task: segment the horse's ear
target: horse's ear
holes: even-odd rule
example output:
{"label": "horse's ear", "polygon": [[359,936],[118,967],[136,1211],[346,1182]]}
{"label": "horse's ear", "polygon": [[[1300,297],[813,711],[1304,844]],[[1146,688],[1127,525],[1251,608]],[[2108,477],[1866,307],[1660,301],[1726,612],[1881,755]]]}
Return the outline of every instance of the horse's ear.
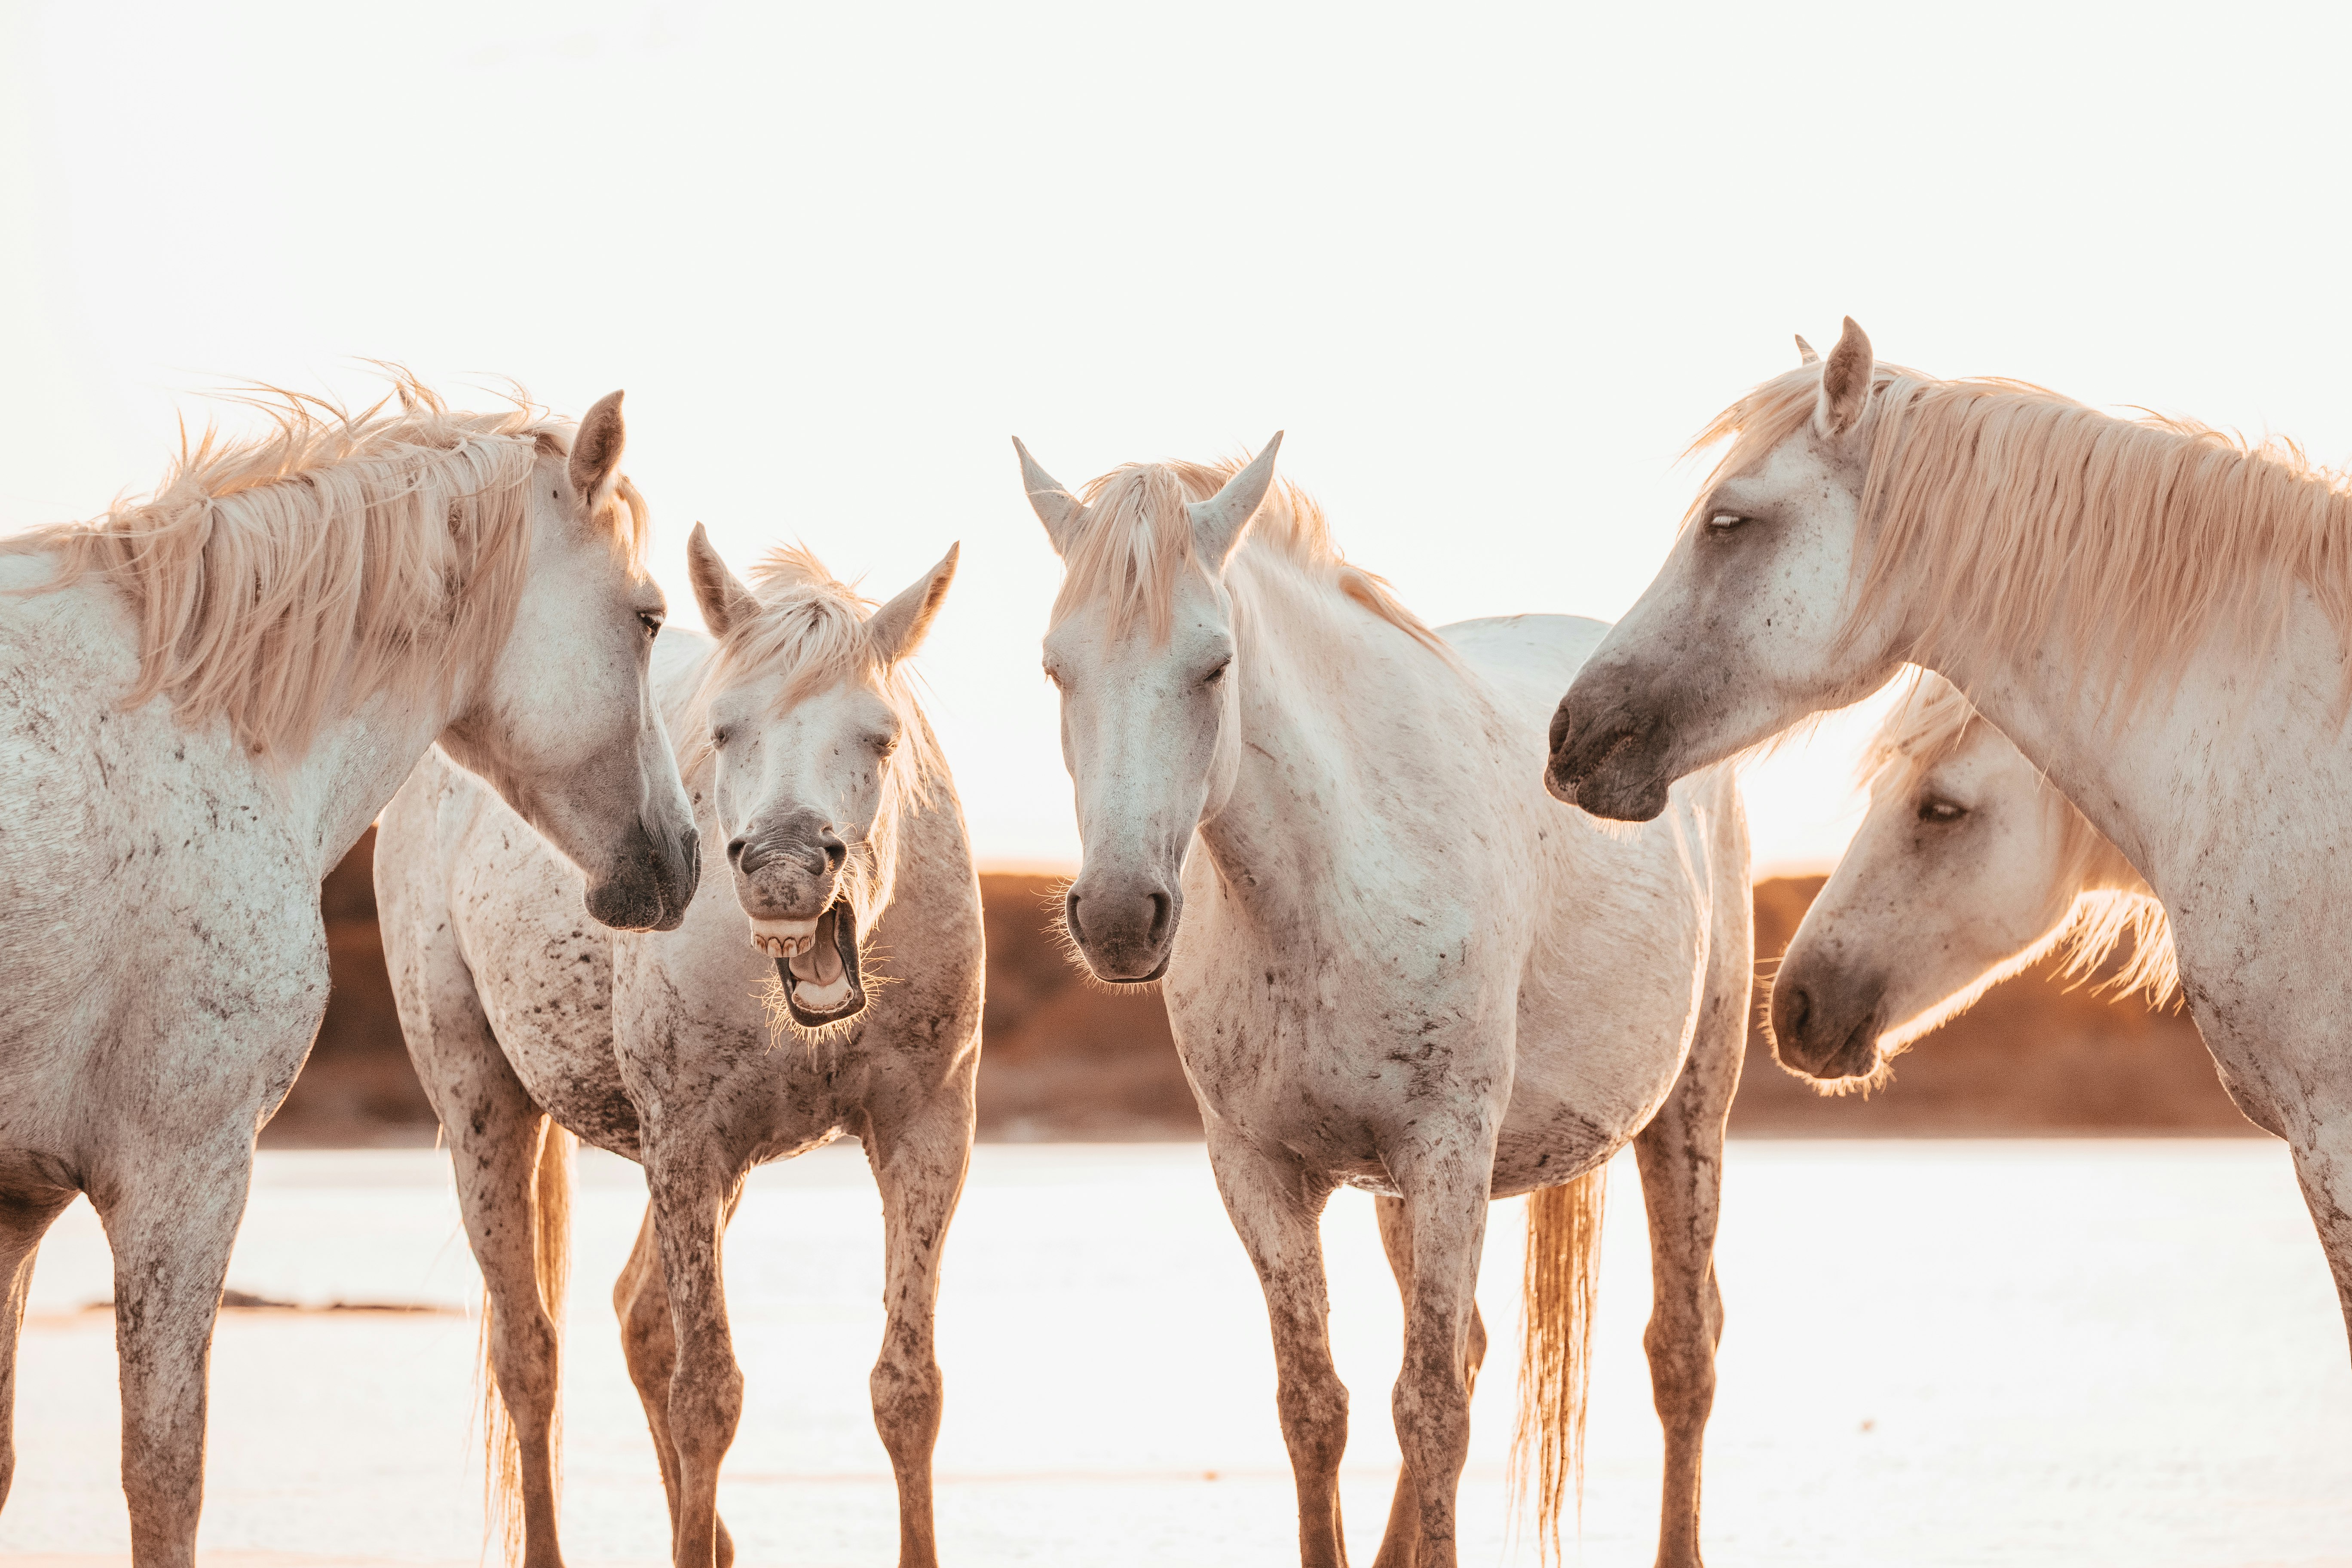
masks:
{"label": "horse's ear", "polygon": [[1801,334],[1795,334],[1794,342],[1801,356],[1801,365],[1810,365],[1818,362],[1819,355],[1807,340]]}
{"label": "horse's ear", "polygon": [[696,523],[688,541],[688,571],[693,591],[708,628],[714,637],[722,640],[757,612],[756,599],[739,579],[735,577],[709,540],[703,524]]}
{"label": "horse's ear", "polygon": [[960,551],[959,542],[923,577],[877,609],[867,623],[867,635],[876,656],[887,666],[912,655],[922,642],[941,605],[955,574]]}
{"label": "horse's ear", "polygon": [[1197,544],[1204,557],[1219,570],[1265,499],[1275,478],[1276,456],[1284,435],[1278,430],[1249,464],[1235,474],[1212,499],[1188,505]]}
{"label": "horse's ear", "polygon": [[1066,555],[1079,533],[1086,511],[1085,506],[1042,468],[1017,437],[1013,438],[1021,465],[1024,489],[1057,553]]}
{"label": "horse's ear", "polygon": [[626,436],[621,412],[624,392],[616,390],[595,403],[582,420],[572,445],[568,464],[568,479],[590,516],[595,515],[611,498],[613,485],[617,479]]}
{"label": "horse's ear", "polygon": [[1849,432],[1861,418],[1871,391],[1874,364],[1870,341],[1851,317],[1846,317],[1840,339],[1823,363],[1813,423],[1817,433],[1832,439]]}

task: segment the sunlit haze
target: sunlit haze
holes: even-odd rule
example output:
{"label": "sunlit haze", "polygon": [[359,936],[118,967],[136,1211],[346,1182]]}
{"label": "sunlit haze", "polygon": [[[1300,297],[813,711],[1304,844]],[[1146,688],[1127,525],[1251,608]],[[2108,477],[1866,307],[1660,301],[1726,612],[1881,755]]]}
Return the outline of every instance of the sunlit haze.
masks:
{"label": "sunlit haze", "polygon": [[[1236,454],[1284,428],[1283,471],[1326,503],[1340,544],[1432,621],[1537,609],[1615,617],[1656,570],[1700,470],[1675,459],[1707,416],[1853,314],[1886,358],[1942,374],[1995,374],[2298,439],[2326,460],[2352,451],[2343,233],[2345,19],[2314,10],[2176,26],[2105,7],[1780,8],[941,7],[511,5],[89,6],[21,2],[0,11],[1,527],[85,515],[153,483],[206,392],[244,378],[369,396],[365,357],[400,360],[450,389],[513,378],[563,414],[625,387],[631,470],[655,506],[657,566],[680,622],[693,624],[681,547],[698,519],[738,566],[795,537],[881,597],[962,541],[962,572],[920,664],[983,861],[1074,862],[1071,799],[1036,648],[1059,569],[1021,494],[1009,435],[1071,485],[1125,459]],[[1760,868],[1825,863],[1852,827],[1852,754],[1867,724],[1849,717],[1749,771]]]}

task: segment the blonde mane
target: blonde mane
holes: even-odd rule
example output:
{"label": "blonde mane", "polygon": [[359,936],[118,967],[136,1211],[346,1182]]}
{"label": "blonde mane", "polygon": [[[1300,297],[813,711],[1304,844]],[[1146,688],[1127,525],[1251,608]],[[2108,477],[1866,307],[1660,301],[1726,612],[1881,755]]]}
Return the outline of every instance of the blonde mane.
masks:
{"label": "blonde mane", "polygon": [[[236,400],[265,411],[272,428],[250,440],[228,440],[210,426],[191,445],[184,426],[179,458],[150,500],[123,502],[91,521],[47,525],[0,541],[0,554],[55,553],[59,569],[33,593],[51,592],[99,575],[125,595],[140,630],[140,676],[120,705],[128,710],[163,694],[186,726],[223,720],[249,752],[279,761],[305,751],[332,705],[351,709],[391,689],[422,688],[442,697],[496,658],[509,634],[528,567],[530,484],[537,461],[568,455],[571,431],[516,396],[514,408],[489,416],[456,412],[406,373],[394,370],[392,394],[358,415],[323,398],[267,387]],[[643,500],[625,479],[602,521],[634,568],[648,528]]]}
{"label": "blonde mane", "polygon": [[[1089,482],[1077,499],[1086,505],[1079,536],[1065,552],[1066,576],[1051,615],[1055,625],[1085,603],[1104,602],[1109,606],[1109,633],[1116,637],[1141,620],[1157,642],[1170,636],[1175,592],[1186,571],[1197,563],[1193,531],[1186,505],[1213,497],[1246,463],[1239,458],[1211,465],[1181,461],[1126,465]],[[1386,581],[1347,562],[1331,541],[1325,515],[1310,496],[1286,481],[1276,482],[1236,550],[1262,547],[1449,660],[1453,656],[1441,638],[1400,602]]]}
{"label": "blonde mane", "polygon": [[[2043,780],[2044,805],[2062,814],[2057,880],[2078,890],[2069,915],[2044,940],[1998,967],[1904,1033],[1913,1038],[1963,1011],[1993,984],[2054,953],[2061,961],[2060,973],[2077,984],[2088,982],[2112,952],[2126,948],[2116,973],[2094,987],[2116,998],[2144,992],[2152,1005],[2178,1000],[2178,964],[2164,908],[2116,848],[2065,798]],[[1864,755],[1861,771],[1874,801],[1889,795],[1907,795],[1926,772],[1957,753],[1969,738],[1989,727],[1954,684],[1927,669],[1914,669],[1909,690],[1889,713]]]}
{"label": "blonde mane", "polygon": [[[2200,648],[2219,636],[2226,656],[2255,663],[2275,648],[2298,586],[2308,589],[2342,639],[2352,633],[2352,486],[2284,441],[2253,446],[2229,433],[2168,416],[2120,419],[2028,384],[1995,379],[1943,380],[1896,366],[1878,365],[1867,414],[1868,468],[1862,496],[1859,605],[1893,601],[1915,637],[1904,658],[1957,638],[2000,662],[2027,658],[2049,645],[2102,692],[2117,723],[2149,692],[2177,683]],[[1810,364],[1765,383],[1708,425],[1693,449],[1732,438],[1693,511],[1723,479],[1748,470],[1809,423],[1822,371]]]}
{"label": "blonde mane", "polygon": [[[733,626],[666,705],[665,719],[688,789],[698,794],[705,785],[715,751],[709,733],[709,710],[720,692],[751,679],[780,679],[779,707],[786,707],[838,683],[862,682],[881,697],[900,724],[900,740],[884,764],[879,806],[868,838],[851,847],[838,880],[864,933],[891,901],[900,817],[905,809],[928,804],[948,771],[937,740],[916,698],[909,669],[879,658],[866,626],[877,605],[833,575],[804,545],[773,548],[748,574],[757,613]],[[779,989],[774,1016],[784,1016]]]}

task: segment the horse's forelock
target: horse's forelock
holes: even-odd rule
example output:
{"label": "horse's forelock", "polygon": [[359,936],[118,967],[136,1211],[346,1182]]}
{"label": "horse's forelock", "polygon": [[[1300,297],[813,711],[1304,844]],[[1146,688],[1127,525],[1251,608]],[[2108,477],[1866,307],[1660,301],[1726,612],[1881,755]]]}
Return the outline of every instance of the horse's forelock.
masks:
{"label": "horse's forelock", "polygon": [[845,681],[865,683],[880,695],[900,724],[902,739],[885,785],[898,793],[927,800],[932,782],[945,775],[945,765],[913,690],[909,670],[880,658],[866,628],[876,605],[835,578],[804,545],[786,545],[772,550],[749,574],[756,612],[729,630],[670,722],[682,773],[691,778],[709,763],[713,751],[708,731],[708,709],[721,691],[749,680],[775,679],[780,705],[787,706]]}
{"label": "horse's forelock", "polygon": [[[1188,503],[1210,500],[1250,461],[1244,456],[1210,464],[1184,461],[1125,465],[1087,483],[1079,497],[1086,508],[1078,536],[1065,552],[1066,575],[1050,616],[1055,626],[1084,605],[1100,604],[1108,609],[1108,634],[1118,637],[1140,621],[1158,643],[1170,636],[1177,586],[1198,556]],[[1333,543],[1323,510],[1308,494],[1284,479],[1273,485],[1244,539],[1243,549],[1260,543],[1312,575],[1326,587],[1395,626],[1445,659],[1454,657],[1437,635],[1402,604],[1384,579],[1347,562]]]}

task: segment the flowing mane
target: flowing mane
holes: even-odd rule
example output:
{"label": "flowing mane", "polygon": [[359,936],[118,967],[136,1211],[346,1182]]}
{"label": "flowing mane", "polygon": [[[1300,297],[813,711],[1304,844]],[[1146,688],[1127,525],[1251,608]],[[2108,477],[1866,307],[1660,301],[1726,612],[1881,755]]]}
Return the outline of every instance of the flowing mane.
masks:
{"label": "flowing mane", "polygon": [[[2029,384],[1993,379],[1943,380],[1893,365],[1878,365],[1867,413],[1868,469],[1861,500],[1860,603],[1896,602],[1916,635],[1908,658],[1941,638],[1960,637],[2000,660],[2024,657],[2055,639],[2070,662],[2109,697],[2111,717],[2120,722],[2145,694],[2177,682],[2200,647],[2219,635],[2228,655],[2252,663],[2275,648],[2298,585],[2308,589],[2343,638],[2352,635],[2352,486],[2284,441],[2253,446],[2229,433],[2168,416],[2119,419]],[[1704,506],[1717,481],[1749,468],[1810,421],[1822,371],[1811,364],[1765,383],[1708,425],[1693,449],[1733,439],[1697,501]]]}
{"label": "flowing mane", "polygon": [[[249,440],[228,440],[210,427],[181,454],[151,499],[121,503],[92,521],[44,526],[0,541],[0,554],[56,553],[59,569],[36,594],[100,575],[127,597],[140,631],[140,677],[121,702],[128,710],[164,694],[184,725],[223,720],[253,753],[281,760],[305,751],[331,704],[355,705],[396,688],[446,690],[503,647],[524,583],[530,538],[529,490],[537,461],[568,454],[571,429],[522,401],[497,415],[452,412],[433,391],[396,371],[391,395],[358,415],[320,397],[267,387],[239,400],[266,412],[272,429]],[[644,501],[625,479],[601,522],[634,563],[648,531]]]}
{"label": "flowing mane", "polygon": [[[2061,973],[2079,983],[2089,980],[2104,961],[2128,940],[2129,946],[2116,972],[2095,988],[2118,997],[2143,991],[2154,1005],[2173,1000],[2179,991],[2177,961],[2165,909],[2113,845],[2074,805],[2044,782],[2048,803],[2062,814],[2059,879],[2078,888],[2110,884],[2078,893],[2069,916],[2048,937],[1939,1007],[1905,1035],[1915,1037],[1964,1010],[1993,984],[2054,953],[2062,959]],[[1862,781],[1875,799],[1887,793],[1908,793],[1925,772],[1954,754],[1984,721],[1952,683],[1927,669],[1914,669],[1909,690],[1889,713],[1862,758]]]}
{"label": "flowing mane", "polygon": [[[1087,483],[1079,498],[1086,507],[1081,534],[1065,552],[1066,574],[1051,616],[1057,623],[1080,605],[1102,600],[1109,605],[1109,630],[1116,637],[1140,619],[1158,641],[1170,635],[1175,589],[1186,568],[1195,563],[1194,534],[1185,506],[1214,496],[1246,464],[1244,459],[1211,464],[1179,461],[1125,465]],[[1443,640],[1399,600],[1384,579],[1348,563],[1331,541],[1324,512],[1309,496],[1287,481],[1276,482],[1236,549],[1264,548],[1443,657],[1452,658]]]}

